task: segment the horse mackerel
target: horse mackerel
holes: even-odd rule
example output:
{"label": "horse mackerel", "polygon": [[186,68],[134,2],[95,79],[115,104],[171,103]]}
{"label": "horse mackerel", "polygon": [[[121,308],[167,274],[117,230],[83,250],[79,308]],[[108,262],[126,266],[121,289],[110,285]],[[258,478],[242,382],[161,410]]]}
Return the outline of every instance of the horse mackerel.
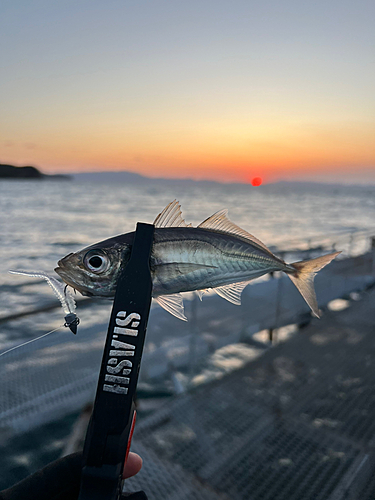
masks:
{"label": "horse mackerel", "polygon": [[[221,210],[205,220],[195,228],[187,224],[182,217],[179,203],[174,199],[155,219],[154,241],[150,259],[150,265],[153,282],[153,297],[166,310],[180,319],[186,320],[183,307],[181,292],[197,291],[201,297],[206,290],[213,289],[217,294],[235,304],[240,304],[242,291],[250,281],[267,273],[275,271],[285,272],[296,286],[316,317],[320,316],[313,284],[314,277],[318,271],[331,262],[340,252],[331,253],[315,259],[288,264],[274,254],[258,239],[229,220],[226,210]],[[108,239],[85,248],[79,252],[69,254],[59,261],[56,270],[65,283],[79,291],[82,295],[113,298],[121,268],[127,264],[130,257],[134,231]]]}

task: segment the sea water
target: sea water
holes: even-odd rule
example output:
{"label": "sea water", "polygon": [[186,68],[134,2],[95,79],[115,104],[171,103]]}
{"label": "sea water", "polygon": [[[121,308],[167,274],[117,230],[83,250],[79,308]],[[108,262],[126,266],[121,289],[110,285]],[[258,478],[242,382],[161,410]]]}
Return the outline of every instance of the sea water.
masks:
{"label": "sea water", "polygon": [[73,180],[52,181],[0,180],[0,317],[38,305],[38,296],[54,298],[47,285],[35,287],[32,279],[8,274],[9,269],[42,270],[52,273],[59,259],[86,246],[116,235],[134,230],[137,221],[151,223],[159,212],[172,200],[179,199],[186,222],[196,225],[223,207],[228,209],[231,220],[272,247],[286,248],[324,236],[333,237],[347,231],[375,229],[375,186],[346,186],[302,183],[280,183],[261,186],[255,188],[249,185],[233,185],[180,181],[163,183],[150,180],[135,184],[79,181]]}

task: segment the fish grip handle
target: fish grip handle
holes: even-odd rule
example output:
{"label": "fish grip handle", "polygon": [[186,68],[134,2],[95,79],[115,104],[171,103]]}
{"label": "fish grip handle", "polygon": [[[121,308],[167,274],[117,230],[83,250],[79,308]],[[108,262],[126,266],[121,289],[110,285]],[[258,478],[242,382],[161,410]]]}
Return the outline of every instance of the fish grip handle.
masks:
{"label": "fish grip handle", "polygon": [[147,323],[151,304],[152,282],[150,268],[150,258],[153,241],[154,225],[138,223],[133,242],[130,258],[127,265],[120,272],[108,328],[93,411],[86,435],[83,456],[83,464],[80,491],[78,500],[117,500],[121,497],[123,467],[128,454],[135,415],[134,400],[146,332]]}

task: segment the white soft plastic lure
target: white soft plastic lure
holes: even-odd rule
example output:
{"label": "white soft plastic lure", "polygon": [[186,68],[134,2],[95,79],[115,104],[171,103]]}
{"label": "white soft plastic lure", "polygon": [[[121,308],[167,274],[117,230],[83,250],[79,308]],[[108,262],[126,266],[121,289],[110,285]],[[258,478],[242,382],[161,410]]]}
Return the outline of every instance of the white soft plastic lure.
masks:
{"label": "white soft plastic lure", "polygon": [[77,327],[79,323],[79,319],[75,312],[76,308],[76,303],[72,293],[68,288],[55,278],[42,271],[32,271],[14,270],[10,270],[9,273],[22,275],[30,277],[41,278],[45,279],[52,289],[60,301],[65,315],[65,322],[64,326],[68,327],[75,335],[77,331]]}

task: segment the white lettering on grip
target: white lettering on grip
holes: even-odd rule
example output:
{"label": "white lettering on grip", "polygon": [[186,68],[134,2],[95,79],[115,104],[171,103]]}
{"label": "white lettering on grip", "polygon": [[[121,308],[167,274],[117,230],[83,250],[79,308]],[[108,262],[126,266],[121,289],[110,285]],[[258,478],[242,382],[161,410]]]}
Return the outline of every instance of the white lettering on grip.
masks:
{"label": "white lettering on grip", "polygon": [[138,336],[138,330],[134,329],[125,328],[119,327],[115,327],[114,329],[114,333],[118,334],[134,336]]}
{"label": "white lettering on grip", "polygon": [[112,340],[111,345],[113,347],[117,349],[135,349],[135,347],[134,345],[123,342],[116,340]]}
{"label": "white lettering on grip", "polygon": [[[125,311],[119,311],[117,314],[116,320],[116,324],[119,326],[124,327],[130,325],[131,328],[135,328],[139,326],[139,321],[134,321],[131,325],[130,323],[134,320],[140,320],[141,316],[137,313],[130,313],[127,317]],[[125,319],[120,319],[123,318]]]}
{"label": "white lettering on grip", "polygon": [[[128,394],[128,388],[123,386],[129,384],[131,379],[133,365],[131,361],[127,359],[123,359],[119,362],[117,357],[134,357],[136,348],[135,345],[117,340],[119,334],[125,335],[129,335],[134,337],[138,335],[138,331],[136,328],[140,325],[141,316],[137,313],[130,313],[128,316],[125,311],[119,311],[116,318],[116,325],[112,334],[111,347],[114,347],[108,352],[111,357],[108,361],[106,369],[105,382],[110,382],[103,385],[103,391],[110,392],[117,394]],[[129,377],[121,376],[123,375],[129,375]]]}
{"label": "white lettering on grip", "polygon": [[[108,362],[107,368],[107,372],[111,374],[117,374],[121,372],[122,369],[122,375],[127,375],[131,374],[132,362],[128,360],[123,360],[118,363],[118,362],[117,358],[111,358]],[[117,365],[115,366],[108,366],[110,365]]]}

